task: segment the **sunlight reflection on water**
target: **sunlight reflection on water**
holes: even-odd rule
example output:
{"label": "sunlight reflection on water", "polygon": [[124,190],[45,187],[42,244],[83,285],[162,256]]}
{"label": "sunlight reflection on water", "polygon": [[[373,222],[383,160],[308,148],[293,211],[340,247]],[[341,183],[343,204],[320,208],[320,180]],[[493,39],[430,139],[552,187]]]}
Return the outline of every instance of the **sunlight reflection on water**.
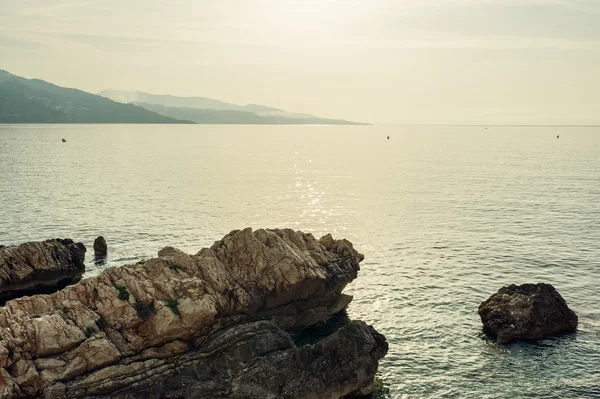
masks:
{"label": "sunlight reflection on water", "polygon": [[[337,238],[348,238],[365,257],[359,278],[346,289],[355,298],[349,309],[350,316],[372,323],[390,342],[390,353],[381,363],[380,375],[392,398],[453,397],[593,397],[599,393],[597,378],[600,373],[600,312],[598,308],[600,252],[600,129],[539,128],[415,127],[182,126],[0,126],[0,243],[4,245],[64,236],[84,242],[90,249],[95,236],[106,236],[109,247],[108,267],[152,257],[164,246],[172,245],[193,254],[235,228],[290,227],[320,236],[330,232]],[[479,303],[505,284],[541,281],[553,283],[580,317],[580,330],[576,336],[498,347],[484,340],[476,310]],[[96,274],[105,266],[95,265],[88,252],[88,274]]]}

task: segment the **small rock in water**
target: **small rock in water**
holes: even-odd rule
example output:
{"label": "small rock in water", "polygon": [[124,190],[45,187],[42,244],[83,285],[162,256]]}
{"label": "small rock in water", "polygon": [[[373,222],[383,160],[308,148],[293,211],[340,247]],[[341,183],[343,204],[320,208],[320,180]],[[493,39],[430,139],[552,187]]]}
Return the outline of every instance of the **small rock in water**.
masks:
{"label": "small rock in water", "polygon": [[479,306],[478,312],[482,320],[484,332],[497,340],[500,344],[522,339],[538,339],[554,334],[575,332],[578,324],[577,315],[569,309],[565,301],[551,284],[536,284],[512,285],[502,288]]}
{"label": "small rock in water", "polygon": [[93,246],[94,250],[94,252],[96,257],[103,257],[107,255],[107,245],[106,240],[102,237],[104,236],[100,236],[95,239]]}

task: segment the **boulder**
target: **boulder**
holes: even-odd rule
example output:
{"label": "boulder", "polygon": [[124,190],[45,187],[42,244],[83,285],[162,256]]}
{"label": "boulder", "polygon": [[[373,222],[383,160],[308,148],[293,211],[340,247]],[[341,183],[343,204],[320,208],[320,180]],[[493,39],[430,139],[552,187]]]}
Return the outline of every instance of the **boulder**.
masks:
{"label": "boulder", "polygon": [[31,242],[16,246],[0,247],[0,304],[12,298],[35,293],[47,293],[55,291],[80,280],[85,270],[84,264],[86,248],[82,243],[76,243],[69,239],[54,239],[41,242]]}
{"label": "boulder", "polygon": [[526,339],[538,339],[552,335],[563,333],[570,333],[576,331],[578,323],[577,315],[569,309],[565,301],[552,285],[540,283],[536,284],[512,285],[502,288],[479,306],[478,312],[482,320],[484,332],[502,344],[512,341]]}
{"label": "boulder", "polygon": [[[341,291],[356,277],[362,257],[347,240],[334,240],[330,235],[318,240],[311,235],[289,230],[246,230],[232,232],[209,248],[191,256],[169,246],[159,252],[159,257],[135,264],[105,269],[101,274],[49,295],[39,295],[8,301],[0,313],[0,397],[93,398],[220,398],[337,398],[368,393],[372,385],[378,362],[388,351],[384,336],[362,322],[346,320],[326,328],[352,298]],[[307,327],[326,329],[311,340],[302,339]]]}
{"label": "boulder", "polygon": [[106,241],[103,236],[100,236],[95,239],[93,246],[95,257],[99,258],[101,257],[105,257],[107,254],[107,245]]}

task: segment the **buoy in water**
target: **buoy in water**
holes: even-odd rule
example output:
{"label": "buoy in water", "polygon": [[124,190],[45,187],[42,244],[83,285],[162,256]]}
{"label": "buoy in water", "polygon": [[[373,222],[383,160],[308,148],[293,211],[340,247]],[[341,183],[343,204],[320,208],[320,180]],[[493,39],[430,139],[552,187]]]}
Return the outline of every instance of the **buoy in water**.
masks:
{"label": "buoy in water", "polygon": [[560,136],[558,135],[556,136],[557,140]]}
{"label": "buoy in water", "polygon": [[388,141],[389,140],[389,136],[387,136]]}
{"label": "buoy in water", "polygon": [[67,141],[63,138],[62,141],[64,143]]}

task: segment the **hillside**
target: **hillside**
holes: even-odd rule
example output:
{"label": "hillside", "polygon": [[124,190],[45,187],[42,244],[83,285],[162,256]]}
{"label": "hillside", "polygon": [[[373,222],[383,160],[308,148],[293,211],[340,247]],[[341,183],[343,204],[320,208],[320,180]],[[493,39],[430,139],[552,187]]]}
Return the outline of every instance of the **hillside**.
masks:
{"label": "hillside", "polygon": [[204,97],[179,97],[168,95],[159,95],[140,92],[134,92],[111,90],[105,90],[98,94],[116,101],[135,104],[163,115],[171,117],[188,119],[196,123],[249,124],[314,124],[355,125],[359,123],[343,120],[321,118],[313,115],[290,112],[267,106],[252,104],[242,106]]}
{"label": "hillside", "polygon": [[26,79],[12,74],[0,69],[0,123],[192,123],[164,116],[135,105],[119,103],[103,97],[75,89],[61,87],[38,79]]}
{"label": "hillside", "polygon": [[256,113],[233,110],[225,110],[203,109],[180,107],[169,107],[162,105],[136,102],[135,104],[162,115],[178,119],[182,119],[189,120],[198,124],[314,124],[343,125],[354,124],[354,123],[342,120],[334,120],[315,117],[309,115],[305,116],[289,117],[262,115]]}

